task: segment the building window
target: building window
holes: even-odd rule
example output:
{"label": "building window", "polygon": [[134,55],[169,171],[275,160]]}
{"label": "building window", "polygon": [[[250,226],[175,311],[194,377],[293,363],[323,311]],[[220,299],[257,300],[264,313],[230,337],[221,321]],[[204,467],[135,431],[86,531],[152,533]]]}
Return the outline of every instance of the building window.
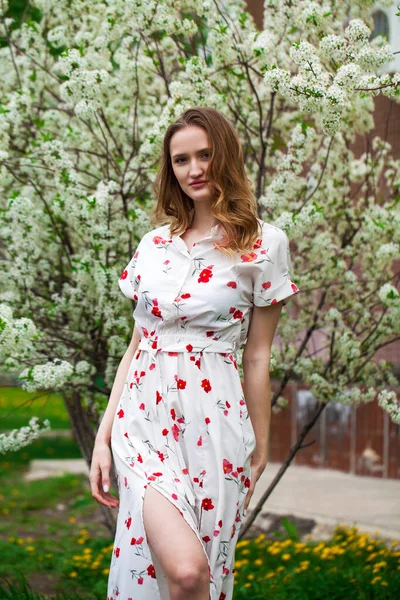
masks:
{"label": "building window", "polygon": [[379,35],[384,37],[389,41],[389,21],[387,16],[385,12],[379,9],[374,11],[372,15],[373,20],[374,24],[374,29],[371,34],[370,39],[371,40]]}

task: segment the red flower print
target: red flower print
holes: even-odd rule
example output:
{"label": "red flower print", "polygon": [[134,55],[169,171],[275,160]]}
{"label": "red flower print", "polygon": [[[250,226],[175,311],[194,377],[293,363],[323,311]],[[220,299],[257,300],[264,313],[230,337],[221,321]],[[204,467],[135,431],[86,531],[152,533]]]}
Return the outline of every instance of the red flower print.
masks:
{"label": "red flower print", "polygon": [[156,404],[157,404],[162,400],[162,396],[158,391],[157,389],[156,394]]}
{"label": "red flower print", "polygon": [[165,428],[165,429],[162,430],[162,435],[166,436],[168,434],[169,430]]}
{"label": "red flower print", "polygon": [[222,522],[223,524],[222,520],[219,520],[218,524],[220,528],[221,526],[222,528]]}
{"label": "red flower print", "polygon": [[163,475],[163,473],[161,472],[154,472],[153,475],[158,477]]}
{"label": "red flower print", "polygon": [[120,418],[124,417],[124,413],[123,409],[120,409],[117,414],[119,418]]}
{"label": "red flower print", "polygon": [[177,494],[173,493],[172,494],[172,498],[175,498],[173,499],[178,500],[178,498]]}
{"label": "red flower print", "polygon": [[225,600],[226,598],[226,594],[222,592],[221,591],[219,598],[219,600]]}
{"label": "red flower print", "polygon": [[277,302],[277,300],[275,299],[273,299],[271,303],[272,304],[278,303]]}
{"label": "red flower print", "polygon": [[190,344],[189,343],[186,347],[186,348],[188,352],[192,352],[193,350],[193,346]]}
{"label": "red flower print", "polygon": [[210,279],[213,275],[212,270],[211,272],[210,268],[206,268],[202,270],[199,275],[198,282],[201,283],[201,282],[208,283]]}
{"label": "red flower print", "polygon": [[227,459],[223,459],[223,467],[224,473],[227,473],[230,474],[233,468],[232,462],[231,464]]}
{"label": "red flower print", "polygon": [[213,534],[215,538],[216,537],[219,535],[220,531],[221,530],[215,529]]}
{"label": "red flower print", "polygon": [[147,568],[147,572],[150,577],[155,578],[156,578],[156,574],[154,566],[151,563]]}
{"label": "red flower print", "polygon": [[261,287],[266,290],[270,288],[272,284],[271,285],[271,281],[267,281],[269,282],[264,282]]}
{"label": "red flower print", "polygon": [[129,529],[131,525],[132,519],[130,516],[126,521],[125,519],[125,523],[128,530],[129,530]]}
{"label": "red flower print", "polygon": [[179,428],[175,423],[172,428],[172,431],[175,441],[179,441],[179,433],[180,429]]}
{"label": "red flower print", "polygon": [[292,282],[291,285],[293,291],[295,292],[299,291],[298,287]]}
{"label": "red flower print", "polygon": [[143,577],[139,577],[137,583],[138,581],[138,584],[142,585],[144,580]]}
{"label": "red flower print", "polygon": [[157,245],[166,245],[164,244],[168,241],[166,240],[160,236],[154,236],[153,239],[153,243]]}
{"label": "red flower print", "polygon": [[232,288],[235,289],[237,288],[237,285],[235,281],[229,281],[227,284],[227,286]]}
{"label": "red flower print", "polygon": [[128,271],[126,270],[124,270],[120,277],[121,280],[125,280],[126,279],[128,275]]}
{"label": "red flower print", "polygon": [[120,554],[120,549],[121,548],[117,547],[114,552],[116,557],[118,558]]}
{"label": "red flower print", "polygon": [[202,536],[203,541],[207,543],[208,542],[209,542],[211,538],[207,535],[203,537]]}
{"label": "red flower print", "polygon": [[245,263],[254,261],[257,257],[258,256],[257,253],[253,252],[250,252],[250,253],[242,255],[241,256],[242,262],[246,262]]}
{"label": "red flower print", "polygon": [[145,410],[145,405],[146,404],[142,403],[139,405],[139,409],[144,410]]}
{"label": "red flower print", "polygon": [[211,510],[215,508],[213,504],[212,503],[212,499],[208,498],[204,498],[202,501],[202,508],[205,510]]}
{"label": "red flower print", "polygon": [[160,310],[157,306],[153,306],[151,313],[155,316],[161,318],[162,318],[162,315]]}
{"label": "red flower print", "polygon": [[182,471],[183,474],[188,474],[188,469],[187,468],[183,468]]}
{"label": "red flower print", "polygon": [[229,573],[229,569],[224,566],[223,567],[223,573],[224,575],[228,575]]}
{"label": "red flower print", "polygon": [[250,486],[251,481],[250,478],[247,477],[245,481],[245,488],[249,488]]}
{"label": "red flower print", "polygon": [[181,379],[178,379],[177,382],[177,388],[180,389],[185,389],[186,387],[186,381]]}
{"label": "red flower print", "polygon": [[191,297],[191,294],[187,293],[185,293],[181,295],[182,300],[183,299],[187,299]]}
{"label": "red flower print", "polygon": [[235,310],[234,315],[233,313],[233,318],[236,319],[238,319],[242,318],[243,314],[243,312],[239,310]]}
{"label": "red flower print", "polygon": [[201,387],[203,388],[206,393],[210,392],[212,388],[211,387],[210,383],[208,379],[203,379],[201,383]]}
{"label": "red flower print", "polygon": [[229,402],[227,400],[226,402],[226,407],[229,409],[231,406]]}
{"label": "red flower print", "polygon": [[199,436],[199,440],[198,438],[197,444],[198,446],[202,446],[202,436]]}
{"label": "red flower print", "polygon": [[214,331],[208,331],[207,333],[206,331],[206,336],[208,337],[212,337],[214,335]]}
{"label": "red flower print", "polygon": [[157,451],[158,456],[162,462],[163,462],[165,458],[163,453],[162,453],[159,451]]}
{"label": "red flower print", "polygon": [[171,408],[170,411],[171,416],[174,421],[176,419],[176,415],[175,410],[174,408]]}
{"label": "red flower print", "polygon": [[138,454],[137,458],[138,462],[142,463],[143,461],[143,460],[140,454]]}
{"label": "red flower print", "polygon": [[139,545],[143,543],[144,537],[137,538],[137,539],[133,537],[131,540],[130,546],[131,545]]}
{"label": "red flower print", "polygon": [[256,249],[260,247],[261,247],[262,243],[262,238],[258,238],[255,242],[253,248]]}
{"label": "red flower print", "polygon": [[208,417],[205,418],[205,423],[208,424],[210,423],[210,418]]}

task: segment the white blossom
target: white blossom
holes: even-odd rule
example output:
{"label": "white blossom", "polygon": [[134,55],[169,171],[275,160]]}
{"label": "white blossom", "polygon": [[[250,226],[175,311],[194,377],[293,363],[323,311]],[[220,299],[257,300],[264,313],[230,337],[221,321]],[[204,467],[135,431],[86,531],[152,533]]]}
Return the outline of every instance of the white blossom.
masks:
{"label": "white blossom", "polygon": [[42,433],[50,428],[50,423],[48,419],[44,419],[41,423],[37,417],[32,417],[29,422],[29,425],[19,429],[15,429],[8,433],[0,433],[0,453],[5,453],[11,451],[17,451],[23,447],[27,446],[40,437]]}
{"label": "white blossom", "polygon": [[400,426],[400,404],[395,391],[382,390],[378,395],[378,400],[379,406],[385,410],[390,416],[392,421]]}

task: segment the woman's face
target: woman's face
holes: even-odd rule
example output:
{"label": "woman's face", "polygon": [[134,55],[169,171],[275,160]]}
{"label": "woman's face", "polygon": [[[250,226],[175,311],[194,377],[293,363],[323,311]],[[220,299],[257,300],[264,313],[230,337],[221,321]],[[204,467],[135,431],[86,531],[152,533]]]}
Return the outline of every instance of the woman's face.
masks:
{"label": "woman's face", "polygon": [[[208,137],[206,132],[202,127],[191,125],[175,133],[170,140],[170,153],[173,171],[183,191],[195,201],[202,201],[210,199],[210,190],[207,180],[207,172],[208,166],[211,156],[211,150],[208,143]],[[199,185],[192,185],[197,181]]]}

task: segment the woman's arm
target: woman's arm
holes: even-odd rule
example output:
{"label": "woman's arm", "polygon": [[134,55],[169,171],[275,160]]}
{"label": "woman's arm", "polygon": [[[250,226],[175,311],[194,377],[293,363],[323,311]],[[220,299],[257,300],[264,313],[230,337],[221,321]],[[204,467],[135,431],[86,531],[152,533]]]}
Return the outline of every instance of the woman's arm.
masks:
{"label": "woman's arm", "polygon": [[111,437],[111,431],[116,409],[122,394],[130,364],[137,350],[140,340],[140,335],[135,324],[131,341],[119,365],[111,392],[108,404],[101,421],[95,440],[89,477],[92,495],[96,500],[105,505],[110,507],[116,507],[119,503],[117,499],[109,493],[110,485],[110,472],[112,460],[110,447]]}
{"label": "woman's arm", "polygon": [[256,446],[251,459],[252,474],[251,483],[245,502],[244,509],[246,510],[254,490],[255,485],[265,468],[268,458],[269,437],[271,413],[271,395],[269,369],[272,343],[280,316],[282,305],[282,301],[265,307],[254,306],[246,344],[242,359],[244,382],[243,386],[246,403],[256,438]]}

